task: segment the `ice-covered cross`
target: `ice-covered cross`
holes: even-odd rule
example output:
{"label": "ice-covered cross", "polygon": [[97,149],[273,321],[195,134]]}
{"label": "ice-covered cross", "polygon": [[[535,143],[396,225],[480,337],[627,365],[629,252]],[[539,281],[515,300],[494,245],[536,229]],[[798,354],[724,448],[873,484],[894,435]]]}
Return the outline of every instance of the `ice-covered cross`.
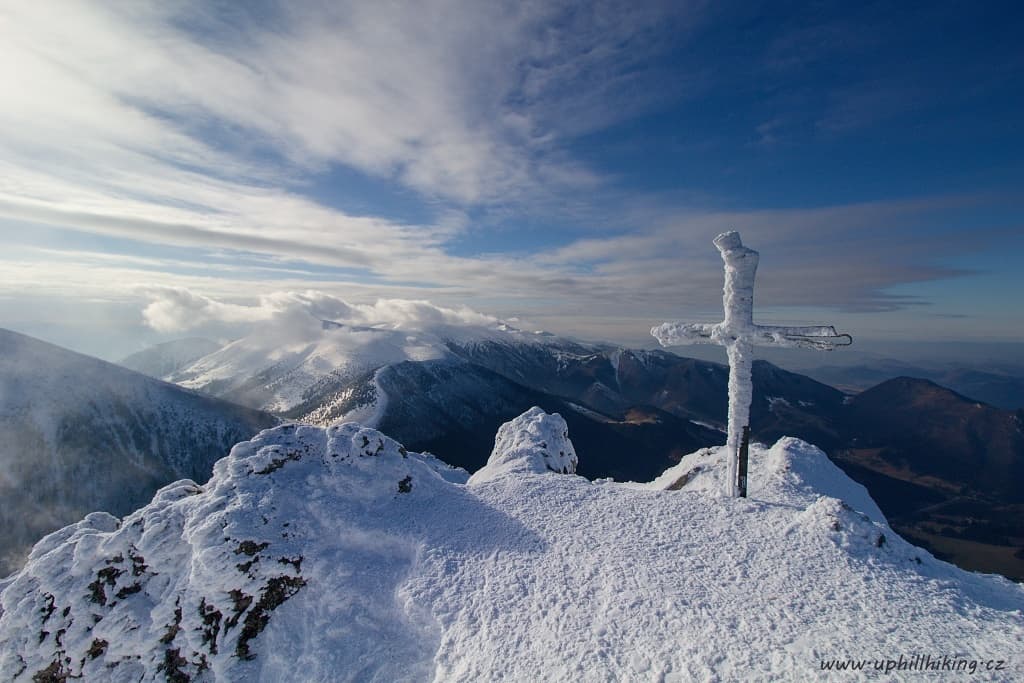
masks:
{"label": "ice-covered cross", "polygon": [[833,326],[794,327],[755,325],[753,321],[753,288],[759,254],[743,245],[738,232],[730,231],[718,235],[713,242],[720,252],[724,261],[725,281],[723,300],[725,319],[717,324],[683,323],[666,323],[652,328],[651,333],[664,346],[696,344],[718,344],[726,347],[729,363],[727,448],[729,455],[727,495],[734,497],[746,497],[746,437],[752,393],[752,346],[796,347],[826,350],[851,344],[853,339],[847,334],[838,334]]}

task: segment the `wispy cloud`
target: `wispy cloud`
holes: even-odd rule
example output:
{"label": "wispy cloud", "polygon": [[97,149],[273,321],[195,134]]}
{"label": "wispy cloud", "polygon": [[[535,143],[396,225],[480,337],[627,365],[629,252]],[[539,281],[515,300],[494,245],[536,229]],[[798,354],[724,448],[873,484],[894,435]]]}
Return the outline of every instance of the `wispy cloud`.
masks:
{"label": "wispy cloud", "polygon": [[[892,286],[964,274],[915,242],[922,228],[949,207],[948,200],[892,201],[783,211],[682,209],[679,201],[624,191],[607,170],[587,161],[569,142],[706,87],[707,65],[652,58],[679,49],[715,9],[706,3],[530,2],[286,2],[220,4],[185,0],[168,3],[8,3],[0,7],[0,230],[8,250],[0,256],[0,295],[37,294],[129,300],[169,331],[187,314],[215,319],[269,310],[263,298],[276,291],[318,291],[358,306],[380,298],[429,299],[450,308],[471,300],[500,315],[538,313],[569,327],[572,317],[656,316],[717,309],[721,282],[720,262],[709,241],[719,230],[740,229],[749,243],[765,252],[758,296],[772,306],[837,306],[852,310],[889,310],[915,303],[890,291]],[[411,194],[423,209],[418,219],[399,219],[384,202],[367,202],[360,211],[315,193],[313,186],[339,167]],[[461,250],[458,240],[487,228],[489,218],[571,216],[574,228],[538,245]],[[769,70],[784,71],[808,62],[805,52],[826,49],[842,31],[817,30],[794,36],[769,50]],[[118,245],[103,256],[32,235],[40,224]],[[758,134],[768,144],[791,125],[785,111],[764,118]],[[835,121],[856,119],[875,105],[836,99]],[[169,292],[154,309],[140,285]],[[969,230],[943,240],[948,249]]]}
{"label": "wispy cloud", "polygon": [[[622,107],[609,106],[608,96],[638,78],[634,63],[655,48],[633,49],[667,15],[663,8],[622,13],[603,3],[586,10],[557,3],[490,3],[443,1],[425,7],[417,3],[288,3],[243,7],[220,16],[205,3],[130,4],[78,3],[67,6],[16,4],[3,8],[4,58],[0,74],[5,93],[3,120],[11,132],[2,142],[24,164],[30,157],[49,169],[58,162],[77,178],[96,165],[160,176],[176,167],[194,169],[213,177],[275,179],[266,162],[285,162],[276,179],[286,178],[289,168],[310,171],[336,162],[403,183],[422,192],[462,202],[489,201],[548,183],[594,183],[594,174],[560,155],[554,143],[565,129],[580,130],[624,114]],[[124,177],[91,181],[125,189]]]}
{"label": "wispy cloud", "polygon": [[[216,10],[204,3],[132,4],[8,5],[0,10],[0,89],[6,94],[0,117],[0,217],[9,224],[41,223],[154,245],[249,252],[352,269],[371,281],[453,285],[491,290],[574,285],[575,281],[513,258],[461,258],[450,255],[445,243],[468,224],[449,220],[444,206],[517,202],[601,184],[601,176],[561,151],[558,139],[624,115],[632,108],[608,100],[619,84],[636,78],[636,60],[658,47],[642,41],[669,13],[662,6],[624,13],[608,2],[584,8],[556,3],[487,3],[443,1],[426,8],[403,3],[286,3]],[[303,196],[306,178],[334,164],[355,168],[445,200],[434,221],[412,224],[334,209]]]}
{"label": "wispy cloud", "polygon": [[[979,249],[1001,237],[999,231],[954,232],[922,249],[919,227],[978,201],[970,196],[931,200],[871,203],[818,209],[644,214],[651,223],[619,234],[577,239],[559,247],[522,254],[496,254],[486,257],[455,257],[410,228],[410,236],[388,239],[388,225],[366,224],[367,235],[380,234],[381,243],[374,249],[370,236],[355,256],[324,245],[321,233],[296,231],[270,245],[244,233],[222,240],[170,228],[160,239],[176,238],[199,254],[198,262],[218,262],[202,250],[229,245],[252,252],[240,266],[216,267],[209,276],[197,275],[183,260],[106,256],[55,249],[20,254],[13,260],[0,258],[0,289],[24,287],[30,283],[72,295],[92,277],[94,287],[132,291],[136,284],[150,281],[241,300],[275,289],[312,288],[328,292],[351,292],[356,301],[367,301],[388,290],[403,298],[420,291],[436,301],[489,300],[501,314],[511,314],[519,308],[540,308],[558,297],[589,308],[628,305],[634,314],[666,315],[673,311],[718,310],[722,279],[720,259],[709,241],[719,232],[740,227],[747,243],[763,252],[758,289],[759,301],[770,306],[823,306],[864,311],[891,310],[914,303],[913,299],[888,292],[894,285],[967,275],[965,270],[943,265],[950,255],[967,248]],[[132,224],[105,224],[102,229],[123,236],[139,236]],[[301,264],[360,267],[348,273],[327,274]],[[297,205],[292,216],[306,216]]]}

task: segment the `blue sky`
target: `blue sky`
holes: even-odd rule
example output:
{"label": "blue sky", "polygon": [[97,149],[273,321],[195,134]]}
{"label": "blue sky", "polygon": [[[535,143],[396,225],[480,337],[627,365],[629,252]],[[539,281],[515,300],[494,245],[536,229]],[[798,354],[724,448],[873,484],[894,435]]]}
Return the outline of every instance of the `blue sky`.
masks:
{"label": "blue sky", "polygon": [[[211,312],[261,307],[261,296],[311,290],[356,303],[408,298],[474,310],[585,338],[648,344],[647,329],[664,319],[714,320],[720,313],[721,265],[710,239],[731,228],[762,253],[755,315],[767,322],[833,322],[863,339],[1019,341],[1024,334],[1019,258],[1024,252],[1024,59],[1022,10],[1012,3],[500,2],[302,2],[216,3],[181,0],[169,3],[10,3],[0,9],[0,324],[112,359],[164,338],[229,329]],[[187,307],[161,325],[142,315],[152,305]]]}

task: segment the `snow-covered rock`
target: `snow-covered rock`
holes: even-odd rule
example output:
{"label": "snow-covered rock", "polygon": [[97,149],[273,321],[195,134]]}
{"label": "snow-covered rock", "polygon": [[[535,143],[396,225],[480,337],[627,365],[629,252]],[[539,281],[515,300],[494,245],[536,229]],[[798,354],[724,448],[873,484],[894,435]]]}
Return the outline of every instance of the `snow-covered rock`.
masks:
{"label": "snow-covered rock", "polygon": [[931,680],[926,673],[886,671],[887,660],[923,654],[976,664],[972,680],[1019,680],[1024,672],[1018,655],[1024,640],[1024,588],[999,577],[971,574],[941,562],[893,534],[859,487],[845,479],[812,447],[790,438],[752,452],[750,499],[719,498],[724,455],[717,449],[685,457],[681,466],[652,485],[620,484],[549,472],[548,462],[567,470],[576,457],[559,418],[534,410],[501,427],[487,477],[473,478],[403,448],[378,432],[352,423],[330,428],[278,427],[234,448],[205,487],[184,481],[162,489],[150,505],[122,520],[96,513],[38,543],[26,568],[0,587],[0,671],[15,681],[68,674],[91,680],[559,680],[818,680],[827,661],[866,660],[864,671],[846,673],[844,680]]}
{"label": "snow-covered rock", "polygon": [[495,439],[495,445],[486,465],[475,473],[468,482],[472,485],[514,474],[553,472],[563,474],[575,474],[578,459],[568,435],[568,429],[564,419],[558,414],[548,414],[538,407],[534,407],[513,420],[500,426]]}
{"label": "snow-covered rock", "polygon": [[[406,537],[400,519],[409,512],[406,498],[432,498],[467,477],[432,458],[407,453],[401,445],[371,429],[350,423],[329,429],[284,425],[238,445],[215,466],[214,476],[205,487],[186,480],[162,488],[149,505],[122,520],[97,512],[37,543],[26,567],[0,596],[0,669],[16,680],[29,680],[41,672],[100,680],[212,678],[218,680],[250,680],[277,658],[272,651],[297,647],[291,638],[336,639],[353,628],[361,639],[372,632],[385,637],[404,617],[392,594],[376,595],[377,588],[393,588],[416,558],[418,543]],[[315,596],[270,639],[288,641],[261,651],[254,643],[282,607],[312,583]],[[354,667],[362,654],[340,645]],[[302,622],[303,632],[294,632],[295,622]]]}

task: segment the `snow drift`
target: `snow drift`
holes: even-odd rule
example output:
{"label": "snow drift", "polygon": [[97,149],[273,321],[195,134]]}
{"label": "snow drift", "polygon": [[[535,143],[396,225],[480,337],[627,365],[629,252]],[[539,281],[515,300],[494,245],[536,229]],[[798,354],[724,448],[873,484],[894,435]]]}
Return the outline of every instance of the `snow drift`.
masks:
{"label": "snow drift", "polygon": [[[1024,640],[1024,589],[1004,579],[967,573],[931,557],[893,534],[866,493],[830,464],[819,450],[791,438],[752,452],[751,499],[717,498],[725,454],[717,448],[693,454],[651,485],[592,482],[571,473],[577,460],[560,417],[534,409],[502,427],[488,465],[472,478],[428,456],[411,453],[379,432],[353,423],[327,428],[288,426],[268,430],[231,450],[204,487],[185,480],[162,489],[148,506],[121,520],[99,512],[37,543],[26,568],[0,587],[0,670],[19,682],[38,676],[82,676],[88,680],[560,680],[815,679],[823,659],[929,654],[984,660],[1012,660]],[[1022,674],[1019,660],[1006,669],[977,675],[1003,681]]]}

